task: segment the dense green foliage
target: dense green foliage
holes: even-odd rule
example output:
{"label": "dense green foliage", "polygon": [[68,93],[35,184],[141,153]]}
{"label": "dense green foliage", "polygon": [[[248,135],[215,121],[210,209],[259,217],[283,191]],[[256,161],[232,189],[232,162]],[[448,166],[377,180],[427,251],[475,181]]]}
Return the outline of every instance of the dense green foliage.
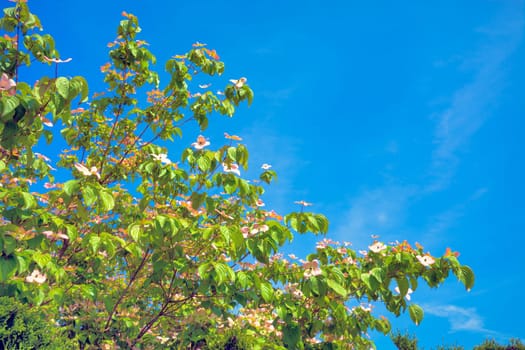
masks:
{"label": "dense green foliage", "polygon": [[[486,339],[483,343],[474,347],[474,350],[525,350],[525,345],[518,339],[510,339],[507,345],[500,343],[493,339]],[[398,331],[391,334],[391,338],[396,347],[400,350],[417,350],[422,348],[418,347],[418,341],[416,337],[411,335],[407,333],[403,334]],[[460,345],[439,345],[432,349],[439,350],[464,350],[465,348]]]}
{"label": "dense green foliage", "polygon": [[45,315],[12,298],[6,297],[0,297],[0,349],[20,350],[39,349],[45,349],[74,348],[74,344],[66,335],[58,333],[58,328],[53,326],[49,321],[45,319]]}
{"label": "dense green foliage", "polygon": [[[245,78],[221,81],[225,67],[216,52],[197,42],[188,53],[171,57],[164,66],[168,79],[161,82],[155,68],[156,59],[141,38],[137,17],[125,12],[118,26],[116,40],[110,43],[109,61],[101,67],[107,90],[89,95],[86,78],[58,76],[58,66],[70,60],[61,59],[51,36],[43,33],[39,18],[30,12],[26,1],[17,0],[0,21],[1,78],[0,91],[0,293],[40,310],[82,348],[139,349],[238,347],[248,346],[252,349],[303,349],[370,348],[373,344],[366,334],[372,329],[386,334],[391,330],[388,318],[373,311],[374,303],[382,303],[393,316],[406,311],[417,325],[423,318],[423,309],[408,298],[421,282],[436,288],[453,273],[469,291],[475,282],[471,269],[458,261],[456,253],[448,249],[440,256],[433,256],[420,245],[414,247],[407,242],[372,242],[366,251],[356,252],[348,244],[322,239],[307,257],[283,256],[281,248],[299,234],[326,235],[329,221],[322,215],[307,211],[308,203],[299,201],[300,210],[283,216],[264,207],[264,192],[277,174],[264,163],[256,182],[245,179],[240,174],[248,167],[248,151],[240,137],[226,134],[222,145],[215,147],[201,134],[178,155],[169,155],[165,142],[178,140],[188,122],[196,123],[203,133],[211,119],[219,115],[231,117],[241,103],[251,104],[254,95]],[[55,75],[41,77],[36,81],[25,81],[18,68],[47,63]],[[36,153],[40,141],[51,143],[59,136],[68,146],[58,154]],[[215,93],[207,89],[211,80],[225,88]]]}

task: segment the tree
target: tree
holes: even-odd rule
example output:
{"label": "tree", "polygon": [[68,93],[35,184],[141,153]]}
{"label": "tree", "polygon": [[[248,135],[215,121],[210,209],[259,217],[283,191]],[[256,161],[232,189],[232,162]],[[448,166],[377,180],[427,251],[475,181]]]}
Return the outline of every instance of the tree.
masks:
{"label": "tree", "polygon": [[41,313],[36,310],[32,310],[26,305],[12,298],[6,297],[0,297],[0,349],[48,349],[69,348],[75,345],[64,334],[60,334],[58,329],[52,329],[52,325],[48,324]]}
{"label": "tree", "polygon": [[[510,338],[508,345],[503,345],[497,342],[493,339],[488,339],[484,340],[481,344],[474,347],[473,350],[525,350],[525,345],[518,339],[514,339]],[[417,338],[407,333],[402,334],[398,331],[391,334],[391,339],[398,349],[403,350],[417,350],[418,348],[417,344],[418,342]],[[464,350],[464,347],[460,345],[439,345],[435,348],[431,348],[438,350]]]}
{"label": "tree", "polygon": [[[136,16],[124,12],[114,41],[110,43],[109,62],[101,67],[108,90],[90,96],[85,77],[58,77],[56,67],[69,61],[61,59],[51,35],[40,33],[41,25],[24,0],[17,0],[14,7],[6,8],[0,24],[5,35],[1,38],[0,128],[1,220],[0,233],[0,293],[40,309],[83,348],[248,348],[252,349],[315,348],[369,348],[373,343],[367,336],[368,330],[391,331],[388,319],[372,312],[372,304],[379,301],[395,316],[407,310],[414,323],[422,322],[423,310],[406,299],[422,280],[432,287],[437,287],[452,273],[470,290],[475,280],[470,267],[458,263],[457,254],[449,249],[441,256],[432,256],[419,244],[374,242],[362,253],[326,238],[303,260],[291,255],[285,260],[280,249],[298,234],[325,235],[329,228],[325,216],[307,211],[308,203],[300,201],[301,210],[282,216],[264,207],[263,197],[265,189],[277,175],[269,166],[263,166],[258,184],[240,177],[248,163],[248,152],[238,136],[226,135],[225,144],[215,149],[203,135],[182,151],[180,163],[160,145],[181,135],[184,124],[195,121],[204,133],[210,117],[223,115],[231,117],[242,102],[252,103],[253,93],[245,78],[230,81],[220,94],[196,86],[204,77],[221,81],[224,65],[215,51],[197,42],[187,54],[173,56],[164,66],[170,78],[162,84],[153,68],[155,58],[138,36],[140,29]],[[37,82],[25,82],[18,68],[36,63],[54,66],[54,76],[42,77]],[[68,146],[54,163],[38,147],[41,138],[49,143],[61,136]]]}

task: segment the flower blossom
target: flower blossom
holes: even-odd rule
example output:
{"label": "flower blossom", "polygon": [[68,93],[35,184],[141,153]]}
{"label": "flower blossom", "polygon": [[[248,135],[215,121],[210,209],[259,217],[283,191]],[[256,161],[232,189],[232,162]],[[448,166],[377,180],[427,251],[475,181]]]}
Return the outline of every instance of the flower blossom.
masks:
{"label": "flower blossom", "polygon": [[255,204],[256,204],[257,207],[264,207],[265,205],[265,203],[260,199],[258,199]]}
{"label": "flower blossom", "polygon": [[426,255],[422,256],[418,255],[416,257],[421,264],[426,267],[430,266],[430,265],[434,264],[435,260],[429,255]]}
{"label": "flower blossom", "polygon": [[235,174],[239,176],[240,176],[240,172],[239,167],[238,165],[233,163],[232,164],[228,164],[224,163],[222,164],[223,168],[223,171],[226,172],[230,172]]}
{"label": "flower blossom", "polygon": [[236,141],[242,141],[242,138],[236,135],[229,135],[229,134],[225,132],[224,135],[225,138],[228,139]]}
{"label": "flower blossom", "polygon": [[41,273],[38,269],[35,269],[30,275],[26,277],[26,281],[30,283],[34,283],[35,282],[39,284],[41,284],[45,282],[47,278],[45,274]]}
{"label": "flower blossom", "polygon": [[69,238],[68,236],[62,233],[58,233],[48,230],[44,231],[43,230],[42,234],[52,241],[60,239],[64,240],[68,240]]}
{"label": "flower blossom", "polygon": [[89,176],[93,175],[100,179],[101,177],[96,167],[92,167],[89,169],[80,163],[76,163],[75,165],[74,163],[75,168],[82,174],[85,176]]}
{"label": "flower blossom", "polygon": [[73,58],[68,58],[64,60],[55,58],[50,58],[46,56],[43,56],[44,60],[51,63],[67,63],[71,61],[72,59]]}
{"label": "flower blossom", "polygon": [[311,261],[303,263],[303,268],[305,269],[304,276],[305,278],[309,278],[314,276],[318,276],[322,274],[322,270],[320,269],[318,259],[317,261],[316,259]]}
{"label": "flower blossom", "polygon": [[[411,299],[411,295],[413,292],[414,291],[410,288],[409,287],[405,296],[405,297],[409,302]],[[396,293],[400,294],[400,290],[398,286],[396,286],[394,290],[395,290]]]}
{"label": "flower blossom", "polygon": [[293,203],[298,204],[304,207],[312,206],[314,204],[305,201],[303,200],[299,201],[296,201]]}
{"label": "flower blossom", "polygon": [[247,78],[243,77],[242,77],[237,80],[235,79],[230,79],[230,82],[238,89],[242,88],[247,81]]}
{"label": "flower blossom", "polygon": [[372,252],[377,253],[378,253],[386,249],[386,245],[381,242],[378,241],[368,247]]}
{"label": "flower blossom", "polygon": [[155,155],[157,154],[151,154],[152,158],[158,161],[159,161],[164,164],[171,164],[171,160],[167,157],[167,154],[161,154]]}
{"label": "flower blossom", "polygon": [[205,147],[210,145],[210,143],[204,136],[200,135],[197,138],[196,142],[195,142],[191,144],[195,149],[200,150],[204,148]]}
{"label": "flower blossom", "polygon": [[12,79],[10,79],[8,75],[6,73],[2,73],[0,80],[0,90],[4,91],[8,91],[9,95],[11,95],[11,96],[16,94],[16,82]]}
{"label": "flower blossom", "polygon": [[267,170],[273,167],[269,164],[265,163],[260,167],[264,170]]}

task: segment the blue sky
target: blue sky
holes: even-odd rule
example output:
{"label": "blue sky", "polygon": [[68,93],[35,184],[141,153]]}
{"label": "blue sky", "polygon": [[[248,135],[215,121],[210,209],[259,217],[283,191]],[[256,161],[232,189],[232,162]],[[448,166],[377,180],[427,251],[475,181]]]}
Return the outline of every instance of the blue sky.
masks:
{"label": "blue sky", "polygon": [[[477,278],[475,287],[469,294],[453,278],[437,290],[418,289],[412,300],[425,306],[426,319],[415,328],[405,316],[393,320],[394,327],[414,333],[426,349],[442,344],[460,344],[468,348],[489,337],[505,342],[511,336],[525,340],[523,291],[525,287],[523,247],[525,240],[523,139],[525,108],[525,48],[524,44],[525,4],[523,0],[493,1],[269,1],[151,1],[107,1],[29,0],[32,11],[41,17],[45,30],[54,36],[63,58],[73,57],[73,62],[60,67],[60,74],[83,74],[89,77],[92,92],[102,90],[100,66],[107,61],[107,43],[113,40],[122,9],[137,15],[143,29],[142,38],[148,41],[162,71],[162,63],[174,54],[186,52],[196,40],[216,49],[226,64],[225,80],[245,76],[256,95],[252,108],[241,108],[233,119],[214,117],[205,134],[215,146],[223,143],[223,132],[242,136],[250,151],[252,165],[247,175],[255,174],[261,163],[271,163],[280,179],[264,196],[266,204],[282,213],[297,209],[293,202],[304,199],[315,204],[313,208],[331,219],[330,238],[352,242],[356,249],[366,248],[373,233],[386,242],[396,240],[417,241],[438,255],[448,246],[461,252],[461,261],[474,269]],[[290,249],[301,255],[313,248],[314,240],[300,236]],[[192,142],[199,130],[189,128],[172,152]],[[380,349],[394,348],[387,338],[373,335]]]}

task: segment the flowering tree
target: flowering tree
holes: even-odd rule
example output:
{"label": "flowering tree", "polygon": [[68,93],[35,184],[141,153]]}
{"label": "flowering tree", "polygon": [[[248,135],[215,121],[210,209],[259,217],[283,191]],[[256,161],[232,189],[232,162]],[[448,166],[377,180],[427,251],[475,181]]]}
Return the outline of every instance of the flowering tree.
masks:
{"label": "flowering tree", "polygon": [[[324,235],[329,230],[326,217],[307,211],[308,202],[298,202],[302,210],[283,216],[265,208],[263,200],[264,189],[277,175],[267,163],[262,167],[258,184],[241,176],[248,163],[248,152],[240,137],[225,134],[225,144],[215,149],[203,135],[182,151],[180,164],[158,143],[180,137],[184,123],[195,122],[204,133],[211,115],[232,116],[239,104],[252,101],[253,95],[245,77],[230,81],[220,93],[192,83],[195,75],[220,76],[225,69],[216,52],[197,42],[187,54],[174,56],[165,63],[169,79],[161,83],[152,66],[156,59],[137,36],[140,30],[136,16],[125,13],[117,28],[117,37],[110,45],[110,61],[101,67],[108,90],[89,97],[86,79],[80,77],[48,76],[26,83],[18,68],[37,63],[55,66],[68,62],[60,58],[51,35],[42,34],[39,18],[30,12],[25,0],[16,0],[14,7],[6,8],[1,22],[0,95],[0,293],[41,309],[56,327],[66,331],[83,348],[248,348],[252,349],[315,348],[368,348],[373,345],[366,332],[374,329],[387,334],[391,330],[388,319],[373,312],[370,305],[379,301],[395,316],[407,310],[415,323],[422,322],[423,310],[408,300],[421,280],[436,288],[452,273],[470,290],[474,277],[469,267],[459,264],[456,253],[448,250],[441,256],[431,256],[420,244],[372,242],[367,251],[357,252],[342,244],[324,238],[304,261],[290,254],[286,259],[279,251],[297,234]],[[54,137],[62,137],[68,145],[55,162],[37,151],[40,140],[51,143]]]}

